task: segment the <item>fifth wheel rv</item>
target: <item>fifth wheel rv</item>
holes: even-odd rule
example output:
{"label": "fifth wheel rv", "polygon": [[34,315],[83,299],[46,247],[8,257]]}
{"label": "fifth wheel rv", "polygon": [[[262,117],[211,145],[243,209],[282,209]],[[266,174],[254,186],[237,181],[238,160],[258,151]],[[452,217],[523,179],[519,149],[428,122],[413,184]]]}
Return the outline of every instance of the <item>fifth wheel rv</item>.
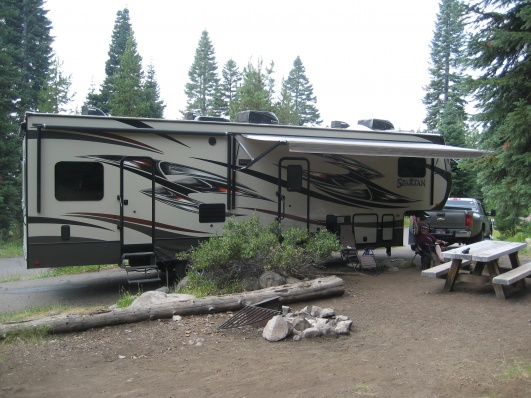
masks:
{"label": "fifth wheel rv", "polygon": [[150,266],[167,271],[175,271],[175,253],[221,232],[227,217],[245,219],[256,213],[264,224],[279,220],[283,225],[307,228],[311,232],[323,228],[337,232],[343,245],[376,248],[403,245],[403,217],[416,212],[442,208],[449,194],[451,181],[449,159],[481,156],[483,152],[444,145],[442,136],[370,129],[360,125],[356,129],[283,126],[276,124],[274,114],[252,111],[240,114],[236,123],[213,120],[170,120],[104,116],[27,113],[21,128],[23,139],[23,184],[24,248],[28,268],[58,267],[94,264],[119,264],[129,270]]}

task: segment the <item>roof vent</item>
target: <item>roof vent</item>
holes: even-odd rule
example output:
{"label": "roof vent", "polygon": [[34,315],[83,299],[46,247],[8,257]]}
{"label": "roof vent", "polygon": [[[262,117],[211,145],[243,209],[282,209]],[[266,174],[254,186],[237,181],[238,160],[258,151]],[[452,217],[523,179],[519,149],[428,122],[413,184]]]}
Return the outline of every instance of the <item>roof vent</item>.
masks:
{"label": "roof vent", "polygon": [[364,120],[359,120],[357,124],[365,126],[373,130],[393,130],[395,129],[393,124],[389,121],[380,119],[368,119]]}
{"label": "roof vent", "polygon": [[95,107],[90,107],[85,105],[83,106],[82,107],[82,115],[87,115],[104,116],[108,116],[107,114],[100,109]]}
{"label": "roof vent", "polygon": [[335,128],[346,129],[351,126],[348,123],[340,121],[332,121],[331,124],[331,128]]}
{"label": "roof vent", "polygon": [[279,123],[278,119],[274,113],[265,111],[248,110],[244,111],[238,112],[236,121],[239,123],[267,124],[277,124]]}

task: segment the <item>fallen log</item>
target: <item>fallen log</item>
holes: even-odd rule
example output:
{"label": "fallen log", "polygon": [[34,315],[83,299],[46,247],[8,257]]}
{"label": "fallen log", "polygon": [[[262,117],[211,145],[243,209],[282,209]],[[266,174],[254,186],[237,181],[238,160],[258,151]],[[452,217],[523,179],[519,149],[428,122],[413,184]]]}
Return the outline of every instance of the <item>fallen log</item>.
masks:
{"label": "fallen log", "polygon": [[194,315],[239,310],[245,306],[276,297],[284,304],[313,299],[342,295],[344,291],[344,280],[335,276],[330,276],[302,282],[237,294],[188,299],[176,302],[175,300],[142,306],[133,306],[99,311],[94,313],[77,315],[58,315],[38,319],[0,324],[0,338],[4,338],[9,334],[29,329],[45,328],[49,333],[64,333],[88,330],[92,328],[159,319],[170,318],[174,315]]}

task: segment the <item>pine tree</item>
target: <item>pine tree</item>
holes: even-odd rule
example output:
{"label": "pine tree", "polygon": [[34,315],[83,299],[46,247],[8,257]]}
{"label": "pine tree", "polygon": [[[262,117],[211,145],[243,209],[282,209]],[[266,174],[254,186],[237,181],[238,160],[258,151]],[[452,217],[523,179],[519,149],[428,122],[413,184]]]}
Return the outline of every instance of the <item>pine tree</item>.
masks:
{"label": "pine tree", "polygon": [[187,110],[190,111],[198,110],[202,115],[215,116],[215,112],[213,104],[215,94],[218,90],[219,79],[217,75],[217,65],[215,57],[215,51],[210,39],[207,30],[203,31],[197,47],[193,63],[189,70],[188,75],[190,80],[185,87],[185,93],[187,97]]}
{"label": "pine tree", "polygon": [[231,120],[235,120],[237,113],[244,110],[248,110],[273,111],[273,103],[274,81],[272,77],[274,64],[272,62],[270,67],[263,70],[263,61],[259,58],[256,68],[250,61],[247,66],[243,71],[243,78],[242,83],[237,92],[238,101],[234,101],[230,109]]}
{"label": "pine tree", "polygon": [[19,173],[20,146],[17,131],[17,119],[13,116],[18,110],[16,106],[19,98],[17,87],[17,83],[22,81],[21,69],[17,67],[18,53],[20,46],[14,39],[17,26],[12,23],[17,19],[19,11],[17,7],[19,1],[13,0],[0,2],[0,14],[2,18],[0,22],[0,131],[0,240],[6,240],[10,229],[20,212],[20,185],[18,177]]}
{"label": "pine tree", "polygon": [[155,77],[155,70],[153,64],[149,64],[148,68],[145,81],[143,85],[144,101],[144,109],[141,116],[145,117],[154,118],[163,118],[164,110],[166,106],[160,98],[160,89]]}
{"label": "pine tree", "polygon": [[[463,84],[464,76],[463,72],[465,56],[465,36],[463,19],[464,15],[464,6],[460,0],[441,0],[434,33],[431,43],[431,66],[429,70],[431,78],[429,84],[425,89],[426,93],[423,102],[427,109],[427,115],[425,121],[429,131],[436,131],[439,127],[446,102],[450,99],[459,112],[452,112],[462,121],[466,121],[465,102],[466,92]],[[454,145],[451,141],[446,143]]]}
{"label": "pine tree", "polygon": [[[427,110],[425,122],[429,131],[435,131],[443,135],[445,142],[449,145],[462,147],[466,146],[467,124],[467,115],[465,110],[466,98],[466,90],[464,84],[465,39],[464,20],[465,11],[464,6],[460,0],[442,0],[439,5],[439,9],[433,37],[431,43],[431,65],[429,69],[431,80],[425,89],[426,93],[423,102]],[[473,171],[466,167],[468,162],[464,160],[452,161],[452,196],[471,196],[475,189],[476,176]]]}
{"label": "pine tree", "polygon": [[278,119],[280,124],[285,125],[299,125],[300,117],[296,110],[295,105],[290,93],[284,80],[282,82],[282,90],[278,101],[274,107],[274,112]]}
{"label": "pine tree", "polygon": [[20,161],[21,142],[18,133],[19,125],[26,111],[37,109],[39,92],[46,81],[52,53],[51,47],[50,22],[43,7],[43,0],[2,0],[0,4],[0,239],[4,239],[8,236],[7,232],[21,219],[21,196]]}
{"label": "pine tree", "polygon": [[295,112],[299,115],[298,125],[317,125],[321,124],[320,115],[315,105],[317,101],[316,97],[313,94],[313,87],[306,76],[305,68],[299,56],[297,56],[293,64],[293,67],[289,73],[286,81],[285,82],[286,89],[290,94],[295,108]]}
{"label": "pine tree", "polygon": [[66,112],[66,105],[71,102],[74,94],[70,94],[71,80],[71,75],[65,76],[61,70],[62,63],[59,58],[55,57],[51,67],[48,80],[41,89],[39,96],[38,108],[39,112],[52,113],[59,113]]}
{"label": "pine tree", "polygon": [[125,50],[119,61],[119,67],[115,73],[113,85],[115,93],[111,96],[109,104],[111,113],[116,116],[124,116],[137,117],[142,116],[145,108],[145,97],[142,85],[143,78],[142,63],[142,57],[138,54],[136,41],[132,33],[131,33],[127,42]]}
{"label": "pine tree", "polygon": [[478,167],[480,184],[488,202],[497,209],[497,227],[502,231],[514,232],[520,223],[520,217],[529,215],[531,211],[531,175],[528,171],[531,167],[531,135],[528,130],[531,123],[531,13],[531,5],[530,1],[514,0],[490,0],[471,5],[470,12],[473,32],[468,47],[470,64],[480,75],[470,82],[480,111],[476,118],[483,128],[480,141],[483,148],[490,150],[494,153],[479,160]]}
{"label": "pine tree", "polygon": [[110,104],[111,98],[115,92],[114,81],[115,76],[119,70],[121,58],[125,51],[128,39],[133,32],[130,20],[128,7],[122,10],[117,12],[111,42],[108,53],[109,57],[105,65],[105,71],[106,77],[100,88],[99,94],[92,91],[87,95],[86,105],[92,106],[100,109],[106,113],[110,113],[111,108]]}
{"label": "pine tree", "polygon": [[37,110],[39,93],[47,78],[52,56],[52,51],[51,47],[52,39],[50,35],[51,23],[46,16],[47,12],[44,8],[44,0],[21,0],[12,3],[17,11],[7,22],[10,27],[10,42],[19,47],[14,61],[23,76],[17,83],[17,90],[19,101],[17,112],[21,120],[26,110]]}
{"label": "pine tree", "polygon": [[222,72],[222,79],[219,85],[219,89],[215,96],[214,107],[218,115],[230,115],[230,108],[232,103],[237,100],[237,92],[242,79],[242,75],[237,66],[234,60],[230,59],[224,66]]}

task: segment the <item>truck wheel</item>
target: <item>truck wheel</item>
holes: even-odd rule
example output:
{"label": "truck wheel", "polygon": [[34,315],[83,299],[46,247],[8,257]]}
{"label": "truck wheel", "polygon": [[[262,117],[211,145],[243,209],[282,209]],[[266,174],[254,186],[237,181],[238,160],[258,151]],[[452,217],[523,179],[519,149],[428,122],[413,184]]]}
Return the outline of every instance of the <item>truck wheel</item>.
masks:
{"label": "truck wheel", "polygon": [[485,237],[485,228],[483,224],[481,231],[477,236],[470,240],[470,243],[475,243],[483,241]]}

